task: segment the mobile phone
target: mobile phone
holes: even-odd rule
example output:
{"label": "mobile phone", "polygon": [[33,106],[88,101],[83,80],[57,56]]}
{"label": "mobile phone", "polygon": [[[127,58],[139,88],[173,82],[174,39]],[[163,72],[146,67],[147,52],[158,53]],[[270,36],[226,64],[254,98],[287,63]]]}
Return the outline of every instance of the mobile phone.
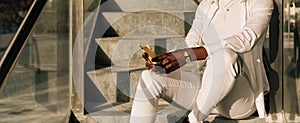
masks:
{"label": "mobile phone", "polygon": [[156,57],[156,54],[155,53],[149,45],[139,44],[139,45],[142,50],[148,54],[148,58],[151,63],[154,64],[158,64],[156,62],[152,62],[152,58]]}

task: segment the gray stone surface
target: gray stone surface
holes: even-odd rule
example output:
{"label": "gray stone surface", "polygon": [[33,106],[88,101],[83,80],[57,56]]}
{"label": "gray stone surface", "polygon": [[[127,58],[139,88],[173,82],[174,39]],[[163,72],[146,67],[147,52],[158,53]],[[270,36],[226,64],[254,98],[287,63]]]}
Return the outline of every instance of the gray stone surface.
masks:
{"label": "gray stone surface", "polygon": [[128,37],[120,38],[122,37],[106,38],[100,38],[96,40],[99,45],[99,46],[103,51],[102,53],[107,55],[115,66],[144,66],[145,62],[141,55],[142,55],[142,51],[139,46],[139,44],[146,44],[150,45],[157,55],[173,50],[177,48],[181,48],[185,46],[184,39],[183,37],[177,36],[172,37],[164,36],[160,36],[162,37],[157,36],[157,37]]}
{"label": "gray stone surface", "polygon": [[66,116],[68,115],[69,111],[70,110],[64,110],[64,112],[59,115],[58,114],[58,113],[54,111],[57,110],[56,107],[52,107],[49,111],[49,107],[45,106],[45,104],[41,105],[41,104],[34,101],[35,100],[32,96],[27,94],[28,95],[16,96],[13,98],[9,98],[4,100],[0,100],[0,123],[57,123],[61,122],[61,123],[66,121]]}
{"label": "gray stone surface", "polygon": [[[167,12],[153,11],[143,10],[145,11],[135,12],[106,12],[102,13],[107,22],[111,25],[118,35],[122,37],[128,35],[128,33],[134,34],[135,36],[139,36],[147,34],[149,36],[165,35],[165,36],[177,34],[175,35],[185,35],[190,27],[191,24],[194,17],[194,12]],[[146,27],[153,27],[151,28],[144,28]],[[130,33],[134,31],[136,32],[134,33]]]}
{"label": "gray stone surface", "polygon": [[150,10],[169,11],[195,11],[195,10],[197,7],[197,5],[195,1],[191,0],[109,0],[103,4],[102,5],[104,11],[117,11],[130,12],[134,12],[144,10]]}
{"label": "gray stone surface", "polygon": [[[85,123],[129,123],[130,117],[131,107],[132,103],[113,104],[109,104],[105,103],[107,104],[99,105],[98,110],[98,111],[91,113],[86,117]],[[158,113],[156,118],[155,123],[182,123],[183,118],[187,116],[188,112],[187,110],[178,107],[167,103],[162,100],[160,100],[158,109]],[[217,115],[218,114],[212,114],[208,116],[208,118],[203,122],[206,123],[268,123],[272,122],[267,120],[263,118],[259,118],[255,116],[252,116],[246,119],[239,120],[235,120],[227,119]]]}
{"label": "gray stone surface", "polygon": [[[125,103],[112,106],[114,105],[109,104],[105,104],[99,107],[100,110],[96,112],[92,113],[90,113],[86,120],[87,123],[129,123],[131,107],[132,104],[130,103]],[[158,114],[155,123],[174,123],[180,119],[186,112],[186,110],[173,106],[168,104],[162,100],[160,100],[160,104],[158,110]]]}
{"label": "gray stone surface", "polygon": [[0,96],[0,123],[44,123],[42,122],[52,123],[65,122],[70,112],[70,108],[69,98],[58,98],[63,95],[68,95],[69,91],[68,86],[62,86],[58,87],[56,77],[55,79],[56,73],[54,72],[36,72],[28,69],[21,66],[17,65],[13,72],[13,73]]}
{"label": "gray stone surface", "polygon": [[126,102],[130,101],[133,96],[135,92],[135,88],[139,79],[141,73],[145,68],[146,67],[132,66],[122,66],[124,67],[118,66],[111,66],[113,67],[108,67],[96,70],[97,71],[92,71],[88,72],[88,75],[96,86],[106,99],[107,101],[111,103],[122,102]]}

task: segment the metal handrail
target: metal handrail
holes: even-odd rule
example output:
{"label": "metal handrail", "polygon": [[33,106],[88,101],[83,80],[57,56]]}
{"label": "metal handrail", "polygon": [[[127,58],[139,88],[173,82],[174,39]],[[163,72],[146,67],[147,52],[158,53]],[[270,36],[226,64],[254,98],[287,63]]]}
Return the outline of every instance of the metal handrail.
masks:
{"label": "metal handrail", "polygon": [[47,1],[48,0],[34,0],[29,10],[26,15],[17,31],[11,41],[0,62],[0,92],[2,91],[5,83],[6,83],[7,79],[10,75],[15,65],[17,60],[18,60],[19,56],[27,42],[28,37],[30,34],[32,30],[35,23],[43,9]]}

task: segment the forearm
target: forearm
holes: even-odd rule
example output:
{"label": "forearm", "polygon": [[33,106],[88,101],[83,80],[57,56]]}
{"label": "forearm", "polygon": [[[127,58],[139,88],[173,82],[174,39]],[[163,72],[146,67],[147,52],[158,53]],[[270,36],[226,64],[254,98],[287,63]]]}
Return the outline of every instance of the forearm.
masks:
{"label": "forearm", "polygon": [[202,60],[206,59],[208,56],[208,54],[205,48],[203,47],[195,47],[193,48],[187,48],[186,50],[188,53],[191,61]]}

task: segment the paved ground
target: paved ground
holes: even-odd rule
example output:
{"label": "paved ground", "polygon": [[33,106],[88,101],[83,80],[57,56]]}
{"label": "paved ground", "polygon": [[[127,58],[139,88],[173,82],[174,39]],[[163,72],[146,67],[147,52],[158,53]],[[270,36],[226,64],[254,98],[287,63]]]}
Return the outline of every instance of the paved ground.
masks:
{"label": "paved ground", "polygon": [[0,102],[0,114],[1,120],[0,118],[0,123],[56,123],[63,122],[65,119],[67,113],[57,113],[55,107],[56,109],[55,105],[52,110],[45,107],[45,106],[38,103],[33,99],[31,95],[23,95],[23,96],[2,100]]}
{"label": "paved ground", "polygon": [[14,70],[9,80],[4,89],[0,95],[0,123],[61,123],[65,122],[68,118],[70,112],[69,108],[70,104],[69,98],[65,98],[69,95],[68,87],[59,86],[56,78],[56,72],[35,71],[34,69],[21,66],[17,65]]}

